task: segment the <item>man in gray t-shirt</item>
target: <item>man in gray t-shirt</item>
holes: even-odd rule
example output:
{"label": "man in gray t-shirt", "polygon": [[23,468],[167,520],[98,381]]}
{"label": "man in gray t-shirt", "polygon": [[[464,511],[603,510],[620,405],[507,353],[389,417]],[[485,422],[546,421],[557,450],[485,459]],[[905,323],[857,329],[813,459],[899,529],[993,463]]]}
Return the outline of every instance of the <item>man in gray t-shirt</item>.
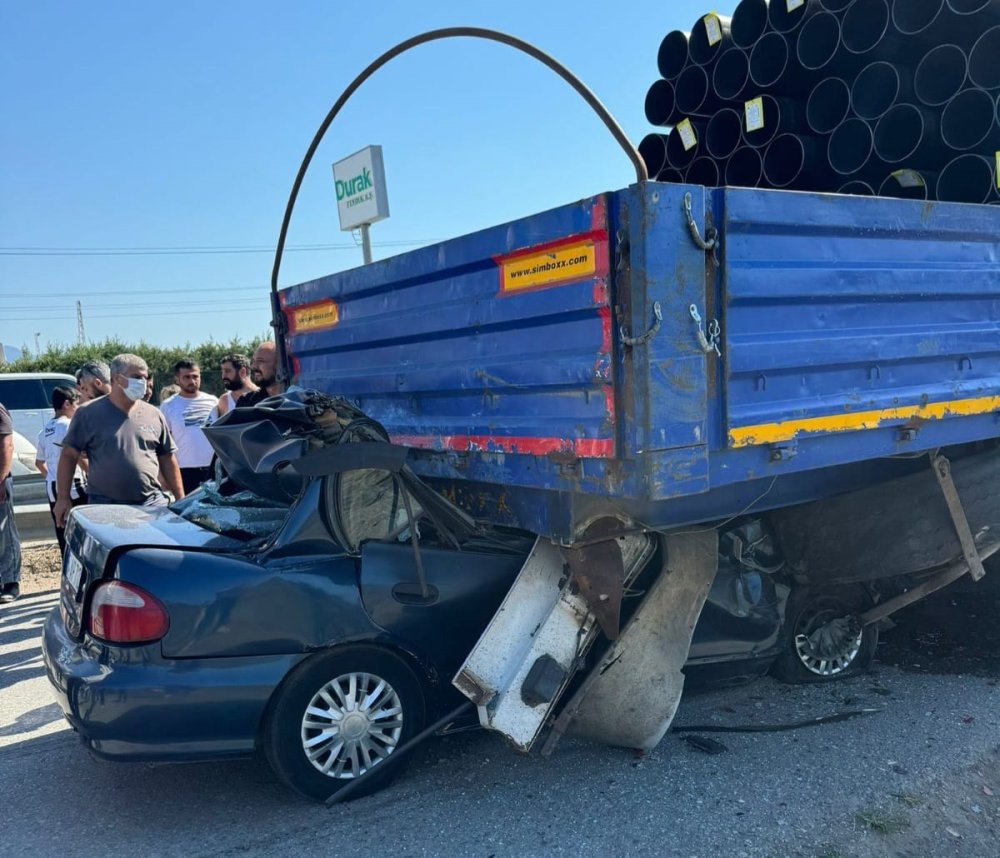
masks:
{"label": "man in gray t-shirt", "polygon": [[64,439],[57,475],[57,501],[53,512],[58,526],[64,526],[70,507],[70,484],[79,456],[85,453],[89,461],[89,503],[115,503],[153,506],[164,505],[167,501],[160,478],[178,499],[184,495],[175,455],[175,446],[160,410],[141,400],[145,392],[148,371],[145,362],[135,355],[122,354],[111,362],[111,393],[76,410]]}

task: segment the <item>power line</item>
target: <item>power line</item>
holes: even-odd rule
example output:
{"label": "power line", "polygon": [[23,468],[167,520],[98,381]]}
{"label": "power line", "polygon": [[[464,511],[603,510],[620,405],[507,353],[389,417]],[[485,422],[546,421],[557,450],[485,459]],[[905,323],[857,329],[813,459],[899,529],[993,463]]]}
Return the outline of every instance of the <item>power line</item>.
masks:
{"label": "power line", "polygon": [[[215,246],[89,247],[41,247],[23,246],[0,247],[0,256],[40,256],[44,257],[67,256],[132,256],[187,255],[250,254],[274,253],[274,246],[233,246],[219,245]],[[359,245],[353,243],[346,243],[287,246],[285,250],[291,252],[307,252],[357,250]],[[440,239],[419,239],[378,242],[373,245],[379,247],[408,247],[436,243]]]}

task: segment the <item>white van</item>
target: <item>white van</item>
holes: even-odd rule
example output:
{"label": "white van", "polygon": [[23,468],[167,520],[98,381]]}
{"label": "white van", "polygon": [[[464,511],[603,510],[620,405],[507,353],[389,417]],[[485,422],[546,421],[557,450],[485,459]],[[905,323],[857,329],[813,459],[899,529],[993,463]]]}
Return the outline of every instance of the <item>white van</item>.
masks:
{"label": "white van", "polygon": [[15,431],[29,441],[33,449],[39,433],[49,418],[53,416],[51,401],[54,388],[62,386],[74,389],[76,385],[75,376],[59,373],[0,373],[0,401],[10,413]]}

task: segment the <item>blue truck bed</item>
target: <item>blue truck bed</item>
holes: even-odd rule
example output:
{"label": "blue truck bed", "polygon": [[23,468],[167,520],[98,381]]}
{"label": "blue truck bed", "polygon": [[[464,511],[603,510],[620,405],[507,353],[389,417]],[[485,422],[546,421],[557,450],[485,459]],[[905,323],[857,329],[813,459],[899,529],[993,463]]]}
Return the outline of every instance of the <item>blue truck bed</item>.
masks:
{"label": "blue truck bed", "polygon": [[[913,454],[1000,435],[1000,208],[749,189],[712,189],[650,182],[608,193],[359,268],[282,289],[275,306],[296,383],[346,397],[386,427],[395,441],[415,448],[414,468],[457,498],[470,512],[568,541],[597,517],[611,515],[658,529],[826,496],[913,468]],[[717,246],[706,253],[693,239],[683,210],[687,194],[700,236],[718,234]],[[714,320],[719,324],[718,352],[710,346]]]}

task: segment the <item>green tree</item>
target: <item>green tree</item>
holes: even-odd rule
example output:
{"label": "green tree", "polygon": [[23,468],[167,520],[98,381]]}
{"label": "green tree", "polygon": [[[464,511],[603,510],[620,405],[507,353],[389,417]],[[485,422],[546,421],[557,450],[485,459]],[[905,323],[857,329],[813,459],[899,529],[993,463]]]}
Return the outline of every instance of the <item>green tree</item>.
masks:
{"label": "green tree", "polygon": [[202,389],[219,396],[223,391],[219,367],[222,356],[232,353],[242,353],[249,356],[264,338],[258,337],[245,341],[234,338],[226,342],[209,341],[196,345],[187,344],[168,348],[149,344],[144,341],[130,342],[116,337],[83,345],[50,345],[39,355],[25,355],[13,362],[3,365],[4,372],[58,372],[72,374],[87,360],[100,359],[109,363],[114,356],[123,353],[137,354],[146,361],[155,384],[154,402],[158,401],[159,389],[173,382],[173,366],[178,360],[189,358],[197,362],[202,370]]}

